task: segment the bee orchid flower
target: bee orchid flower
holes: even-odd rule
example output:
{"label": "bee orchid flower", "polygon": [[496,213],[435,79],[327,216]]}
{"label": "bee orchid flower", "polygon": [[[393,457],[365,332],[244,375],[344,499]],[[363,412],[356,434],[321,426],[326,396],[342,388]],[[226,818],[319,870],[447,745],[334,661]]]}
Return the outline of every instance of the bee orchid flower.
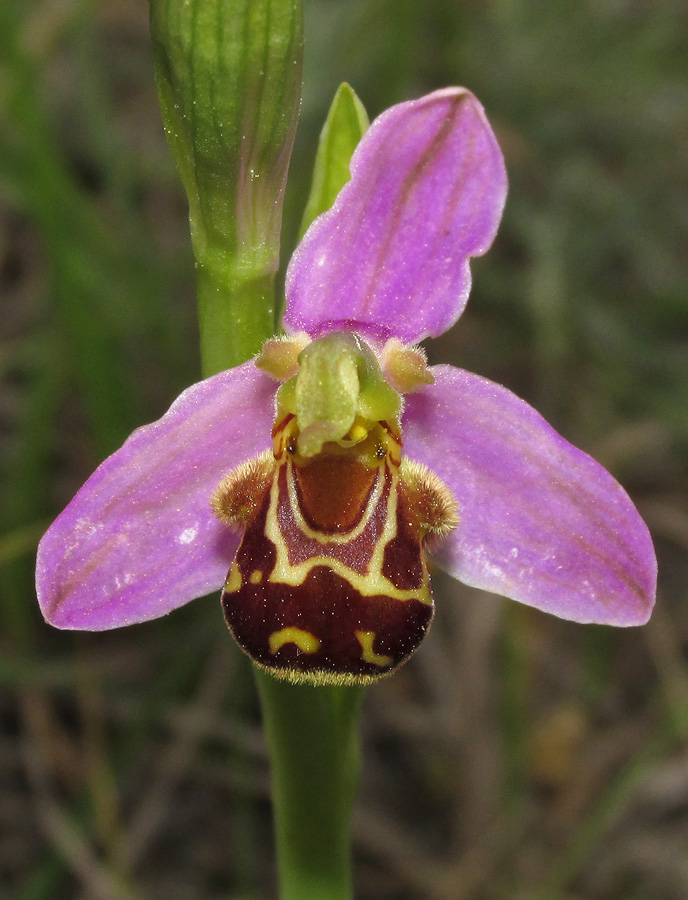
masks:
{"label": "bee orchid flower", "polygon": [[268,341],[258,357],[188,388],[160,420],[137,430],[95,472],[40,541],[37,565],[38,597],[45,620],[62,629],[104,630],[160,617],[195,598],[221,589],[225,618],[238,643],[258,664],[284,678],[318,684],[366,682],[392,671],[418,646],[433,617],[427,558],[460,581],[577,622],[628,626],[646,622],[654,602],[656,562],[648,531],[626,493],[605,469],[558,434],[536,411],[504,387],[451,365],[428,366],[418,342],[445,333],[462,314],[470,288],[469,258],[485,253],[495,237],[507,191],[502,155],[479,102],[467,91],[452,87],[391,108],[373,122],[351,160],[351,177],[330,210],[314,221],[291,259],[286,280],[285,336]]}

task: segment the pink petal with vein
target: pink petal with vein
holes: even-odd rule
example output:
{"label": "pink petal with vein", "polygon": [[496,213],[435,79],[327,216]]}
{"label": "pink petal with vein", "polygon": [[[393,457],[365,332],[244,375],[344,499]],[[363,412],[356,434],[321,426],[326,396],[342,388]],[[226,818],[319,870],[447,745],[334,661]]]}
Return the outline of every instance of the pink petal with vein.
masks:
{"label": "pink petal with vein", "polygon": [[239,536],[218,522],[211,513],[208,499],[226,471],[269,448],[274,408],[275,383],[250,362],[196,384],[181,394],[160,420],[136,430],[119,450],[104,461],[46,533],[39,546],[37,564],[37,591],[44,618],[55,626],[68,629],[103,630],[159,617],[199,596],[220,589],[239,542]]}
{"label": "pink petal with vein", "polygon": [[638,625],[648,620],[655,599],[656,559],[648,530],[625,491],[601,465],[563,439],[536,411],[505,388],[476,375],[448,366],[433,367],[436,382],[407,397],[404,425],[405,454],[434,470],[450,487],[459,504],[460,524],[450,537],[436,547],[435,557],[440,567],[467,584],[504,595],[569,620],[617,625]]}
{"label": "pink petal with vein", "polygon": [[409,344],[444,332],[457,320],[466,305],[471,283],[469,258],[485,253],[494,239],[505,201],[507,182],[501,153],[480,103],[465,89],[449,88],[391,108],[375,120],[361,141],[351,161],[352,178],[341,191],[332,209],[316,219],[294,254],[287,273],[287,307],[283,325],[292,332],[304,330],[313,336],[348,327],[381,340],[392,335]]}

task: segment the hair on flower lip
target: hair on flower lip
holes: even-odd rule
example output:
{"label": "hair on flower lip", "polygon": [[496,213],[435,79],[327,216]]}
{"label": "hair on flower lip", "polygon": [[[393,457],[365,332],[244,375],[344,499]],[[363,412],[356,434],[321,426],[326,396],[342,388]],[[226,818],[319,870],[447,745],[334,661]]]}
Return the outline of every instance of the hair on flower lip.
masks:
{"label": "hair on flower lip", "polygon": [[[495,236],[506,195],[506,175],[501,153],[479,102],[465,89],[451,88],[388,109],[371,125],[351,160],[352,177],[330,211],[316,219],[292,257],[287,277],[286,331],[305,334],[295,359],[309,340],[347,331],[359,334],[375,359],[356,360],[360,394],[341,401],[354,404],[342,423],[341,449],[326,445],[344,458],[356,440],[373,461],[376,441],[384,443],[386,459],[394,457],[397,426],[404,459],[426,467],[444,486],[458,507],[459,524],[431,546],[435,561],[460,580],[576,621],[628,625],[646,622],[654,603],[656,564],[649,532],[625,492],[600,465],[559,436],[536,411],[503,387],[451,366],[435,366],[404,398],[403,414],[397,424],[372,419],[360,411],[375,408],[380,386],[366,396],[365,378],[375,379],[387,340],[404,347],[448,330],[461,315],[470,289],[469,258],[486,252]],[[45,619],[61,628],[100,630],[152,619],[223,585],[241,538],[212,514],[209,500],[228,472],[272,449],[276,395],[288,397],[279,382],[250,361],[188,388],[159,421],[139,429],[97,470],[44,536],[37,557],[37,591]],[[346,653],[357,653],[373,667],[392,654],[368,636],[373,628],[355,628]],[[302,654],[313,652],[309,636],[287,630],[281,636]],[[395,490],[393,462],[387,482],[370,461],[374,491]],[[281,379],[285,387],[294,365],[285,349]]]}

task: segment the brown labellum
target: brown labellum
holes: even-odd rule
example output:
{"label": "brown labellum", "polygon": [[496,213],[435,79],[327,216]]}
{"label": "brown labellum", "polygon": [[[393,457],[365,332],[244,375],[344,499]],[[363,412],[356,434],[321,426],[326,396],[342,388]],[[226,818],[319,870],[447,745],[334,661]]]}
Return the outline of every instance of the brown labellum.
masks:
{"label": "brown labellum", "polygon": [[368,682],[383,676],[405,661],[421,642],[433,617],[433,605],[423,545],[427,533],[454,525],[455,506],[445,487],[421,467],[400,467],[399,439],[381,422],[377,448],[364,454],[331,448],[307,461],[294,454],[293,417],[288,417],[275,429],[276,451],[274,460],[266,454],[228,475],[212,501],[219,516],[245,526],[245,534],[223,590],[222,603],[226,621],[235,639],[254,661],[276,675],[297,682],[340,684]]}

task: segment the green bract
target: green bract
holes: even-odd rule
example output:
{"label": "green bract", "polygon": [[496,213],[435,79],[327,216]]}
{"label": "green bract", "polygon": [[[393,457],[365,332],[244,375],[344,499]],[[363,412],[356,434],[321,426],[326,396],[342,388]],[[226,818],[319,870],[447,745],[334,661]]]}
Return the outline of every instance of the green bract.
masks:
{"label": "green bract", "polygon": [[301,223],[300,235],[303,236],[308,227],[316,217],[330,208],[340,190],[350,178],[349,162],[356,147],[369,125],[369,121],[365,108],[355,92],[348,84],[343,83],[336,92],[320,137],[314,168],[311,190]]}
{"label": "green bract", "polygon": [[155,69],[165,128],[189,201],[193,249],[197,267],[202,356],[206,375],[229,367],[256,353],[265,339],[274,332],[274,276],[278,266],[282,204],[287,171],[300,104],[302,26],[300,0],[211,0],[151,0],[151,24]]}

